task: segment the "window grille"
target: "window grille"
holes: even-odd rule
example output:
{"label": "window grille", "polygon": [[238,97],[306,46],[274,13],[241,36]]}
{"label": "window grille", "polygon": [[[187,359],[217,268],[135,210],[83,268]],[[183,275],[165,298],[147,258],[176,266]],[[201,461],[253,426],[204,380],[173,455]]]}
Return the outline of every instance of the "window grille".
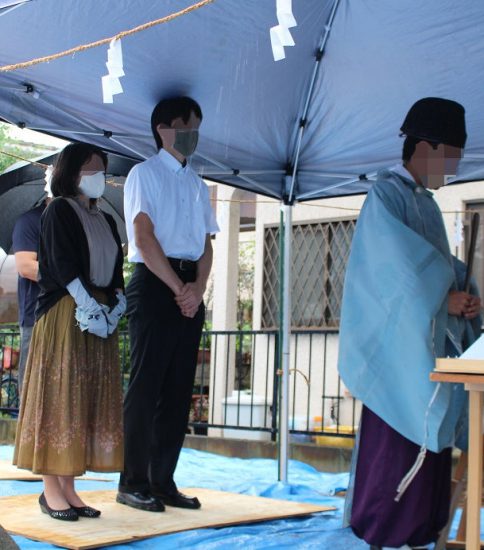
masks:
{"label": "window grille", "polygon": [[[466,205],[466,210],[470,211],[463,221],[465,224],[464,230],[465,238],[465,260],[467,264],[469,259],[467,258],[470,241],[470,231],[471,213],[476,212],[480,214],[480,221],[477,235],[476,248],[473,267],[472,274],[479,288],[482,298],[482,294],[484,291],[484,202],[477,202],[475,203],[470,203]],[[458,251],[454,251],[455,255],[458,255]]]}
{"label": "window grille", "polygon": [[[292,327],[297,328],[319,327],[323,328],[338,327],[339,323],[345,270],[356,220],[312,223],[293,225],[292,258]],[[264,246],[263,298],[262,311],[262,328],[279,327],[279,227],[267,227],[265,231]]]}

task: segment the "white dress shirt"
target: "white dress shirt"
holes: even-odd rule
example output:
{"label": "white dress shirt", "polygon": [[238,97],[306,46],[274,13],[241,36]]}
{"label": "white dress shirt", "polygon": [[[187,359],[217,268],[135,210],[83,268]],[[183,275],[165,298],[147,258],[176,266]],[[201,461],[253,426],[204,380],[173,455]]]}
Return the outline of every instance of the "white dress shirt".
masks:
{"label": "white dress shirt", "polygon": [[219,229],[210,202],[208,188],[201,178],[187,165],[183,165],[164,149],[160,149],[158,154],[133,167],[127,177],[124,189],[124,209],[128,240],[128,260],[134,262],[143,262],[143,258],[135,243],[133,221],[139,213],[145,213],[154,225],[154,233],[166,256],[196,261],[202,256],[205,246],[206,235],[217,233]]}

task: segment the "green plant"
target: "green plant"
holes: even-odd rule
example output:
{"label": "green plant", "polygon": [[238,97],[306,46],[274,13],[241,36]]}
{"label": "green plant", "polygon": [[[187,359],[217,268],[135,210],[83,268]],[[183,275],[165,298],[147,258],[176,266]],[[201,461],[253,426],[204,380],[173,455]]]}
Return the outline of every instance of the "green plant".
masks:
{"label": "green plant", "polygon": [[[0,122],[0,174],[10,166],[19,161],[19,159],[6,153],[20,157],[29,159],[38,157],[40,151],[31,144],[24,144],[22,141],[14,139],[9,135],[9,131],[10,125]],[[40,150],[44,150],[44,148],[40,148]]]}
{"label": "green plant", "polygon": [[208,396],[204,394],[202,395],[196,394],[192,396],[192,400],[189,417],[189,422],[208,422],[208,413],[209,403]]}
{"label": "green plant", "polygon": [[[123,264],[123,275],[125,287],[126,288],[130,281],[135,269],[136,263],[129,262],[126,256],[125,256]],[[118,325],[118,329],[120,332],[128,330],[128,325],[127,316],[123,316]]]}
{"label": "green plant", "polygon": [[253,293],[255,266],[255,241],[239,242],[239,265],[237,307],[237,324],[239,330],[250,330],[252,326]]}
{"label": "green plant", "polygon": [[202,336],[200,342],[199,349],[211,349],[212,338],[211,334],[212,328],[212,321],[206,319],[203,326]]}

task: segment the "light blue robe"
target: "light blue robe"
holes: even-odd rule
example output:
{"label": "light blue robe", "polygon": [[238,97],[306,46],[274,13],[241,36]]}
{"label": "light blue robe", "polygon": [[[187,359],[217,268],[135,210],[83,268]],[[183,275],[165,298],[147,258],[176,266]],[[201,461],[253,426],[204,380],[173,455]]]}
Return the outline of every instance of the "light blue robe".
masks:
{"label": "light blue robe", "polygon": [[[379,174],[377,182],[369,192],[357,223],[345,280],[339,343],[339,372],[349,391],[388,424],[408,439],[435,452],[456,444],[463,448],[467,445],[466,421],[467,397],[461,384],[442,384],[430,408],[430,404],[436,385],[429,380],[429,374],[434,369],[436,357],[459,354],[466,322],[447,314],[447,298],[449,290],[458,288],[455,267],[462,278],[462,263],[454,266],[441,213],[430,192],[402,175],[386,169]],[[470,343],[476,335],[468,331]],[[427,431],[425,435],[426,413],[428,413]]]}

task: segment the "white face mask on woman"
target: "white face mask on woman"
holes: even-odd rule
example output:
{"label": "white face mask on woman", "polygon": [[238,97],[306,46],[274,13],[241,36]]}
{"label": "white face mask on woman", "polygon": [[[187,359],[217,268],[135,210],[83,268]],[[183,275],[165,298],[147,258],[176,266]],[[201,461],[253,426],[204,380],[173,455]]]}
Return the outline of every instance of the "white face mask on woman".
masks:
{"label": "white face mask on woman", "polygon": [[105,189],[105,173],[100,171],[95,173],[91,175],[82,175],[79,185],[79,190],[86,196],[92,199],[96,199],[100,198],[103,194]]}

